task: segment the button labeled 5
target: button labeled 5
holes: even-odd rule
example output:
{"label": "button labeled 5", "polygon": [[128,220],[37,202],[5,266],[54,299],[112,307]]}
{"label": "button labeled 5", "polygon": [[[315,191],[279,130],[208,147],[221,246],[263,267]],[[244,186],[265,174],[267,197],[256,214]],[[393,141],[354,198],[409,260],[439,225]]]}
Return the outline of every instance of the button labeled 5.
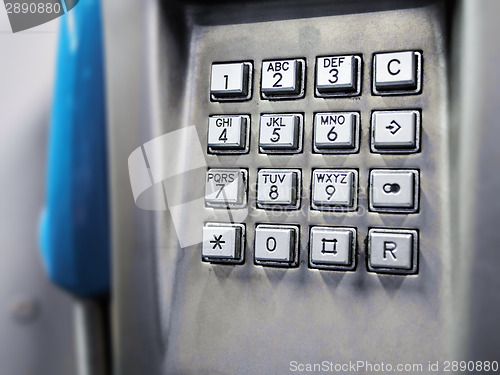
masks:
{"label": "button labeled 5", "polygon": [[303,114],[265,114],[260,117],[259,147],[261,152],[266,153],[296,153],[301,151],[302,147],[302,132]]}

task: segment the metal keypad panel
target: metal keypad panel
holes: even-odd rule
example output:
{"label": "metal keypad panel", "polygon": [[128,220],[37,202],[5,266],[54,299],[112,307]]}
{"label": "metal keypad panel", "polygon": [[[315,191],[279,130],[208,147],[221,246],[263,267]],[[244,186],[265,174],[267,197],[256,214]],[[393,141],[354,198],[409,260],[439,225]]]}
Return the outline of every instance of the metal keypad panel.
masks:
{"label": "metal keypad panel", "polygon": [[[359,111],[314,112],[312,122],[306,122],[306,113],[260,113],[258,124],[252,124],[251,116],[246,114],[213,114],[209,116],[207,148],[212,154],[249,152],[249,135],[258,126],[258,152],[264,154],[304,154],[303,135],[305,126],[313,128],[312,149],[314,153],[327,155],[335,153],[356,154],[361,149],[362,119]],[[373,212],[399,214],[416,214],[419,209],[419,169],[372,169],[368,179],[369,210]],[[371,153],[420,153],[421,109],[372,110],[368,143]],[[368,270],[372,272],[404,274],[417,273],[418,233],[416,229],[389,228],[380,230],[372,229],[368,235]],[[310,168],[310,210],[339,214],[358,211],[359,174],[357,169],[327,168]],[[372,86],[374,95],[416,94],[421,91],[422,53],[418,51],[385,52],[373,53]],[[356,269],[356,228],[343,229],[325,226],[314,226],[310,228],[309,247],[309,267],[328,270],[351,271]],[[363,56],[358,53],[344,55],[318,56],[315,60],[314,96],[335,100],[342,96],[359,96]],[[257,171],[255,208],[265,210],[299,210],[303,201],[302,168],[262,168]],[[307,60],[302,58],[265,60],[261,63],[260,100],[298,100],[305,95],[306,70]],[[298,265],[299,227],[261,223],[255,227],[254,264],[264,266],[293,267]],[[224,169],[210,168],[207,173],[205,200],[206,206],[214,208],[244,208],[247,202],[247,169]],[[235,63],[212,63],[211,100],[238,101],[251,94],[250,81],[252,61]],[[227,237],[222,253],[234,258],[239,251],[241,234],[234,229],[212,236]],[[222,259],[213,255],[201,257],[210,262]],[[210,247],[204,243],[202,252],[210,253]],[[213,227],[205,227],[204,232],[214,231]]]}
{"label": "metal keypad panel", "polygon": [[[261,2],[244,12],[237,6],[217,7],[193,29],[188,45],[177,51],[189,56],[183,64],[187,73],[178,75],[162,62],[160,84],[179,83],[159,98],[161,134],[194,125],[206,163],[164,182],[169,207],[174,209],[153,214],[159,219],[154,228],[145,224],[144,236],[155,248],[159,289],[156,294],[166,345],[166,372],[204,373],[282,373],[289,371],[288,362],[294,360],[318,363],[328,358],[345,364],[354,358],[374,363],[425,363],[448,357],[443,344],[449,332],[448,308],[453,300],[451,270],[459,259],[449,241],[449,211],[454,205],[449,193],[456,188],[449,182],[449,136],[459,131],[448,117],[448,41],[439,33],[444,29],[442,7],[429,7],[423,1],[418,8],[383,10],[387,2],[372,2],[375,11],[349,13],[348,7],[359,2],[343,2],[340,10],[336,2],[318,2],[331,7],[317,16],[289,19],[287,13],[277,14],[275,1],[260,20],[237,22],[267,3]],[[404,94],[409,88],[383,88],[380,96],[373,91],[373,54],[414,51],[421,52],[420,93]],[[418,210],[404,213],[405,206],[387,212],[381,206],[371,207],[370,172],[385,171],[417,171]],[[312,208],[313,172],[319,170],[357,171],[355,210]],[[298,60],[305,60],[304,97],[264,98],[261,94],[262,62]],[[251,97],[246,100],[213,100],[210,93],[212,63],[250,62],[252,66]],[[259,147],[261,115],[302,115],[300,152],[269,152]],[[243,261],[234,265],[216,258],[201,258],[203,228],[208,225],[244,224]],[[208,170],[247,170],[246,204],[242,207],[210,207],[204,198]],[[316,93],[317,58],[358,56],[359,93],[332,89]],[[297,208],[258,206],[259,172],[265,170],[301,171],[297,181]],[[247,152],[211,152],[208,142],[210,116],[249,116]],[[375,124],[382,127],[382,145],[372,148],[374,112],[418,112],[416,131],[418,151],[407,145],[405,124],[397,117]],[[221,252],[234,238],[214,232],[208,238],[209,250]],[[189,162],[195,137],[190,138],[187,147],[173,149]],[[323,113],[323,132],[315,144],[315,116]],[[273,342],[273,338],[286,342],[302,341],[296,348]],[[389,186],[386,198],[393,199],[398,187]],[[395,180],[386,183],[400,185],[400,195],[406,185]],[[345,63],[333,60],[336,69],[343,69]],[[354,127],[349,123],[348,114],[355,114]],[[134,260],[143,259],[138,245]],[[376,233],[369,249],[369,231]],[[281,2],[281,7],[292,7],[295,2]],[[193,352],[204,353],[202,359],[191,356]],[[171,43],[160,39],[159,49]],[[260,360],[249,363],[249,353]],[[304,9],[316,5],[300,2]],[[390,127],[394,119],[402,128]],[[220,24],[216,16],[226,18]]]}

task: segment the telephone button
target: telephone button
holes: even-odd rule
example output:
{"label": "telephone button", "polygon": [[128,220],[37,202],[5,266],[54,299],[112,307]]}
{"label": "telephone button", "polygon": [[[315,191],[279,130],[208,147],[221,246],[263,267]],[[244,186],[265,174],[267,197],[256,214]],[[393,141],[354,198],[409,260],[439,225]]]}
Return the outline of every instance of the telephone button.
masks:
{"label": "telephone button", "polygon": [[311,205],[313,209],[320,210],[338,210],[351,211],[357,209],[357,193],[358,171],[351,169],[314,169],[312,176],[312,199]]}
{"label": "telephone button", "polygon": [[419,93],[421,88],[421,74],[422,56],[420,52],[416,51],[405,51],[401,52],[381,53],[374,54],[373,63],[374,70],[373,87],[374,94],[379,95],[402,94],[411,94]]}
{"label": "telephone button", "polygon": [[208,148],[211,153],[235,153],[248,151],[248,145],[247,138],[250,121],[250,117],[247,115],[214,115],[209,117],[208,136]]}
{"label": "telephone button", "polygon": [[329,56],[316,58],[316,82],[315,89],[316,96],[323,97],[334,96],[359,95],[360,91],[360,79],[361,57],[353,55],[346,55],[344,56]]}
{"label": "telephone button", "polygon": [[288,59],[286,60],[270,60],[262,62],[261,83],[261,94],[264,99],[290,99],[303,97],[305,92],[304,88],[305,76],[305,59]]}
{"label": "telephone button", "polygon": [[418,263],[418,233],[416,230],[396,229],[381,229],[377,228],[369,230],[368,239],[368,270],[372,272],[383,273],[392,273],[413,274],[417,273]]}
{"label": "telephone button", "polygon": [[313,148],[316,153],[352,153],[359,151],[359,142],[358,138],[359,128],[359,113],[355,112],[325,112],[323,113],[316,113],[314,117],[314,141]]}
{"label": "telephone button", "polygon": [[208,262],[237,263],[242,263],[244,259],[245,226],[242,224],[216,223],[206,223],[203,229],[202,256],[202,260]]}
{"label": "telephone button", "polygon": [[302,140],[303,114],[262,114],[260,118],[259,148],[262,153],[299,153],[302,149]]}
{"label": "telephone button", "polygon": [[372,114],[372,126],[371,151],[379,153],[403,153],[416,152],[419,150],[420,138],[420,112],[417,110],[403,110],[399,111],[374,111]]}
{"label": "telephone button", "polygon": [[211,100],[216,101],[243,100],[247,100],[251,98],[251,88],[252,66],[252,62],[238,62],[234,63],[216,63],[212,64],[211,73],[211,82],[210,86]]}
{"label": "telephone button", "polygon": [[370,199],[369,206],[372,211],[402,213],[416,212],[418,209],[418,200],[419,174],[418,170],[373,169],[370,173]]}
{"label": "telephone button", "polygon": [[295,209],[299,207],[300,203],[300,177],[301,173],[299,169],[261,169],[258,171],[257,184],[257,207],[267,209],[279,208],[290,209]]}
{"label": "telephone button", "polygon": [[233,207],[237,208],[246,206],[247,200],[247,175],[248,173],[246,169],[221,169],[211,168],[206,172],[205,195],[205,202],[208,207],[218,207],[220,208]]}
{"label": "telephone button", "polygon": [[342,228],[318,226],[313,226],[310,231],[310,243],[309,264],[310,268],[346,270],[353,270],[355,267],[355,254],[356,232],[356,228]]}
{"label": "telephone button", "polygon": [[254,257],[255,264],[266,266],[278,266],[293,267],[298,265],[298,248],[299,230],[297,226],[289,225],[270,225],[258,224],[255,230],[255,247]]}

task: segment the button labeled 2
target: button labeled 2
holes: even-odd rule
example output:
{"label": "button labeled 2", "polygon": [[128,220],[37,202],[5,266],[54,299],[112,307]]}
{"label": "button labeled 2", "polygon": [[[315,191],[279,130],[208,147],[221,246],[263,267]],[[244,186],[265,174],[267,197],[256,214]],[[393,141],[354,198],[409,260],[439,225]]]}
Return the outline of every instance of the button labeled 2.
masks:
{"label": "button labeled 2", "polygon": [[264,99],[290,99],[303,97],[305,92],[304,88],[305,72],[305,60],[301,59],[288,59],[286,60],[275,60],[263,61],[262,68],[261,94]]}

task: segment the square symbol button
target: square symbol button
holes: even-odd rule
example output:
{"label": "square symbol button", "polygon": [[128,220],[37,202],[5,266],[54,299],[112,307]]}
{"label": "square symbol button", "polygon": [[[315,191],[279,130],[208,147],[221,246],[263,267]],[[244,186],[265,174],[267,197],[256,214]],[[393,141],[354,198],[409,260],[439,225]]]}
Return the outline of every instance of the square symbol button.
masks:
{"label": "square symbol button", "polygon": [[406,213],[410,212],[414,212],[418,210],[418,189],[419,175],[418,170],[377,169],[370,171],[370,208],[372,211],[393,212],[402,212]]}
{"label": "square symbol button", "polygon": [[211,223],[206,223],[203,229],[202,256],[202,260],[207,262],[240,263],[243,261],[243,253],[245,232],[243,224]]}
{"label": "square symbol button", "polygon": [[314,119],[314,141],[313,148],[316,153],[350,153],[357,152],[359,148],[358,131],[359,133],[359,113],[355,112],[326,112],[322,113],[316,113]]}
{"label": "square symbol button", "polygon": [[258,224],[255,230],[255,263],[260,265],[281,266],[288,266],[290,267],[298,265],[298,227],[287,225],[272,225]]}
{"label": "square symbol button", "polygon": [[418,232],[414,230],[382,229],[375,228],[369,230],[368,239],[368,270],[373,272],[384,273],[401,273],[412,274],[417,273],[418,263]]}
{"label": "square symbol button", "polygon": [[311,205],[313,209],[320,210],[342,210],[351,211],[357,209],[357,188],[358,174],[357,170],[347,169],[314,169],[312,176],[312,196]]}
{"label": "square symbol button", "polygon": [[353,228],[342,228],[313,226],[310,231],[310,251],[309,264],[311,268],[347,270],[353,270],[355,267],[355,252],[356,230]]}
{"label": "square symbol button", "polygon": [[347,96],[358,95],[360,91],[360,84],[359,86],[360,77],[361,57],[352,55],[344,56],[329,56],[316,58],[316,96],[322,97],[335,96]]}

